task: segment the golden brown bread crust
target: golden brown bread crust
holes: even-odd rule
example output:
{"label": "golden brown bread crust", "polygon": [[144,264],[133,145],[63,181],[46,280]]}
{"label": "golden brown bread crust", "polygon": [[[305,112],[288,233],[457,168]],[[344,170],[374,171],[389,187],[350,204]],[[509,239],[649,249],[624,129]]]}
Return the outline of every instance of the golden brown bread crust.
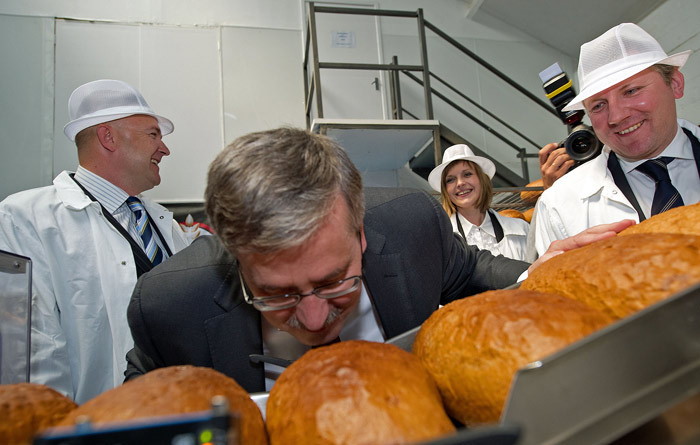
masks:
{"label": "golden brown bread crust", "polygon": [[359,444],[408,443],[452,433],[456,429],[445,412],[435,383],[417,358],[409,353],[389,344],[361,341],[345,341],[328,346],[310,350],[283,372],[273,387],[267,403],[267,425],[271,444]]}
{"label": "golden brown bread crust", "polygon": [[31,444],[35,435],[46,428],[54,426],[70,412],[79,406],[70,399],[45,385],[30,383],[20,383],[16,384],[0,385],[0,444]]}
{"label": "golden brown bread crust", "polygon": [[[541,189],[540,191],[523,191],[519,194],[522,201],[530,204],[534,204],[538,199],[542,193]],[[543,179],[538,179],[526,185],[526,187],[543,187]]]}
{"label": "golden brown bread crust", "polygon": [[525,220],[523,213],[515,209],[503,209],[498,212],[500,215],[513,218],[517,218]]}
{"label": "golden brown bread crust", "polygon": [[632,226],[622,231],[620,235],[628,235],[638,233],[675,233],[691,235],[700,235],[700,203],[691,205],[681,206],[653,216],[638,224]]}
{"label": "golden brown bread crust", "polygon": [[534,211],[534,207],[533,207],[523,212],[523,216],[525,220],[529,223],[531,223],[532,218]]}
{"label": "golden brown bread crust", "polygon": [[151,417],[180,414],[210,410],[212,397],[222,395],[227,398],[230,411],[240,413],[241,443],[250,444],[267,444],[267,438],[263,420],[259,409],[245,390],[232,379],[213,369],[186,365],[159,368],[100,395],[83,404],[64,419],[59,425],[74,425],[78,416],[88,416],[94,425]]}
{"label": "golden brown bread crust", "polygon": [[527,279],[521,284],[521,288],[556,293],[578,300],[618,318],[622,318],[663,299],[700,281],[700,236],[661,233],[651,234],[641,233],[624,236],[618,236],[566,252],[547,261],[532,271]]}
{"label": "golden brown bread crust", "polygon": [[498,422],[509,391],[512,378],[516,371],[527,364],[543,358],[614,321],[610,317],[579,302],[558,295],[514,289],[486,292],[450,303],[432,314],[419,330],[413,345],[413,351],[426,366],[437,382],[449,415],[470,427]]}

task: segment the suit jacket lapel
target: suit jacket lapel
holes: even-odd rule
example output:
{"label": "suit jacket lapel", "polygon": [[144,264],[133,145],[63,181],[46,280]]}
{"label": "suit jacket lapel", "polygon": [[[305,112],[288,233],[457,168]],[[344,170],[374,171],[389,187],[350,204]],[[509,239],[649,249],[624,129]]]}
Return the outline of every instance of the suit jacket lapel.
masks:
{"label": "suit jacket lapel", "polygon": [[229,270],[221,285],[213,297],[215,303],[221,307],[225,312],[204,322],[204,327],[214,368],[232,377],[245,389],[250,392],[265,391],[264,370],[262,364],[253,364],[249,359],[249,354],[262,354],[263,349],[262,344],[260,313],[251,305],[245,303],[241,294],[237,271],[233,264]]}
{"label": "suit jacket lapel", "polygon": [[415,313],[410,296],[409,287],[406,274],[402,272],[403,267],[401,253],[382,253],[385,242],[385,236],[373,230],[365,224],[365,235],[367,242],[367,248],[363,256],[363,274],[368,291],[373,304],[379,316],[385,335],[390,338],[402,333],[416,325],[413,314]]}

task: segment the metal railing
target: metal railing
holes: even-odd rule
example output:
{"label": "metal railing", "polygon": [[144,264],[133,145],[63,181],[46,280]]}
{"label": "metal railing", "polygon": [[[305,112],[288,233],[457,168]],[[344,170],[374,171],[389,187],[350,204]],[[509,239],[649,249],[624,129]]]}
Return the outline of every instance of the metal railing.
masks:
{"label": "metal railing", "polygon": [[[389,88],[392,118],[397,119],[404,119],[404,113],[414,119],[419,117],[402,107],[400,73],[422,87],[426,119],[435,119],[433,107],[433,98],[438,98],[458,113],[469,119],[516,151],[521,163],[523,179],[529,181],[527,158],[537,157],[537,153],[529,154],[526,149],[518,145],[487,123],[465,109],[431,86],[431,79],[435,79],[450,91],[471,104],[537,149],[541,146],[447,82],[429,70],[426,30],[429,30],[463,54],[473,60],[505,82],[524,97],[556,117],[556,112],[550,105],[535,96],[509,77],[425,19],[422,10],[408,11],[318,6],[311,1],[308,5],[307,25],[303,66],[305,95],[305,111],[307,128],[311,127],[312,108],[315,103],[315,117],[324,118],[323,109],[320,69],[370,70],[389,71]],[[364,15],[417,19],[420,61],[418,65],[403,65],[398,63],[398,58],[393,55],[391,64],[352,63],[322,62],[318,60],[318,38],[316,30],[316,16],[318,13]],[[441,153],[436,142],[435,162],[440,162]],[[415,76],[414,72],[421,73]]]}

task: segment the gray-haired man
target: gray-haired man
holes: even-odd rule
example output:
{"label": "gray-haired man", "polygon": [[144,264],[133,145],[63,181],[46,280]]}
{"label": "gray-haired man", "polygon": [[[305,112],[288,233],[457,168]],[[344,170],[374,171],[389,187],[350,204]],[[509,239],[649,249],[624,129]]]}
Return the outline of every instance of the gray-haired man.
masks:
{"label": "gray-haired man", "polygon": [[[363,189],[360,175],[342,148],[330,139],[303,130],[284,128],[245,135],[232,143],[211,163],[205,200],[207,212],[218,237],[206,237],[139,279],[127,314],[136,346],[129,354],[128,379],[157,367],[184,364],[212,367],[230,376],[250,392],[269,390],[275,370],[249,360],[251,354],[278,356],[307,348],[339,340],[360,339],[380,342],[420,325],[441,304],[490,289],[502,288],[514,283],[530,265],[467,246],[459,235],[454,233],[448,217],[436,199],[421,190],[391,189]],[[556,243],[555,249],[565,250],[611,235],[628,225],[629,221]],[[539,260],[543,261],[555,253],[554,249]]]}

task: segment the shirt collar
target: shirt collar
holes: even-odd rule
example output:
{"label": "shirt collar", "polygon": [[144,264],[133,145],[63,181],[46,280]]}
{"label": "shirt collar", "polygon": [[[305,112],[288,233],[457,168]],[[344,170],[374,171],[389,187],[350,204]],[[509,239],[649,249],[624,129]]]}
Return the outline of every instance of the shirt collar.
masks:
{"label": "shirt collar", "polygon": [[[666,147],[660,155],[655,157],[668,156],[681,159],[694,159],[691,142],[682,130],[683,129],[679,125],[675,136],[671,143]],[[618,157],[621,167],[625,174],[629,173],[642,163],[646,162],[647,159],[632,161],[628,161],[619,156]]]}
{"label": "shirt collar", "polygon": [[380,342],[384,341],[384,333],[375,316],[371,301],[363,280],[362,283],[360,299],[357,305],[353,311],[347,318],[339,336],[340,340],[360,339]]}
{"label": "shirt collar", "polygon": [[490,215],[488,213],[485,215],[481,225],[477,226],[468,221],[467,219],[458,212],[455,213],[459,220],[462,224],[465,234],[469,232],[475,228],[479,228],[486,233],[491,236],[495,238],[495,230],[492,223]]}
{"label": "shirt collar", "polygon": [[95,199],[112,215],[125,201],[129,196],[125,191],[96,174],[78,165],[75,175],[75,179],[92,194]]}

